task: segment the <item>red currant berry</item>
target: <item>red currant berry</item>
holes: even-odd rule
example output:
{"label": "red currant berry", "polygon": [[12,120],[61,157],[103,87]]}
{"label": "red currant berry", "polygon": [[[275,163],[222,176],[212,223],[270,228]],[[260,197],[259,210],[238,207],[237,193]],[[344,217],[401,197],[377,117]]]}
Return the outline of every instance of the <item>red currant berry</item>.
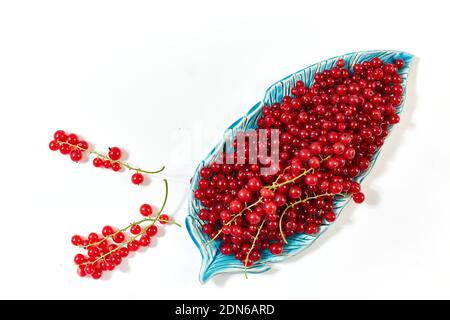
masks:
{"label": "red currant berry", "polygon": [[336,220],[336,216],[334,212],[327,212],[325,215],[325,220],[329,222],[332,222]]}
{"label": "red currant berry", "polygon": [[361,192],[357,192],[353,194],[353,198],[354,202],[358,204],[362,203],[365,199],[365,195]]}
{"label": "red currant berry", "polygon": [[67,142],[72,145],[77,145],[79,141],[78,136],[75,134],[72,133],[67,136]]}
{"label": "red currant berry", "polygon": [[65,155],[70,154],[71,150],[71,147],[67,144],[63,143],[65,144],[61,144],[59,148],[61,154]]}
{"label": "red currant berry", "polygon": [[82,243],[82,238],[78,235],[74,235],[73,237],[72,235],[71,241],[74,246],[80,246]]}
{"label": "red currant berry", "polygon": [[102,230],[103,237],[104,236],[106,237],[112,235],[114,233],[114,229],[110,226],[104,226]]}
{"label": "red currant berry", "polygon": [[116,161],[120,159],[122,155],[121,149],[117,147],[110,147],[109,150],[108,155],[110,159]]}
{"label": "red currant berry", "polygon": [[70,154],[70,157],[72,161],[77,162],[81,160],[82,156],[82,154],[80,150],[76,149],[74,150],[72,150]]}
{"label": "red currant berry", "polygon": [[148,247],[149,246],[151,242],[151,238],[149,236],[145,235],[143,235],[139,240],[139,242],[140,246],[144,247]]}
{"label": "red currant berry", "polygon": [[261,216],[254,212],[250,212],[250,213],[246,215],[246,220],[247,220],[249,224],[254,225],[258,225],[261,221]]}
{"label": "red currant berry", "polygon": [[274,255],[278,255],[282,253],[283,249],[283,247],[281,243],[272,243],[269,248],[270,252]]}
{"label": "red currant berry", "polygon": [[136,224],[136,225],[131,226],[130,231],[133,235],[137,235],[137,234],[141,233],[142,229],[141,226]]}
{"label": "red currant berry", "polygon": [[54,139],[59,142],[63,142],[67,141],[67,137],[66,133],[62,130],[57,130],[54,134]]}
{"label": "red currant berry", "polygon": [[150,237],[151,237],[155,236],[158,232],[158,230],[157,226],[153,225],[151,225],[151,227],[150,225],[146,231],[146,234]]}
{"label": "red currant berry", "polygon": [[103,165],[103,160],[100,158],[96,157],[95,159],[94,157],[93,164],[94,166],[98,168],[98,167],[102,167]]}
{"label": "red currant berry", "polygon": [[120,171],[122,168],[121,164],[117,162],[113,162],[111,165],[111,169],[116,172]]}
{"label": "red currant berry", "polygon": [[140,212],[142,216],[146,217],[150,216],[153,212],[153,210],[151,206],[152,205],[146,204],[142,204],[140,207]]}
{"label": "red currant berry", "polygon": [[81,254],[77,254],[76,256],[75,254],[74,261],[76,265],[79,265],[85,262],[86,261],[85,257]]}
{"label": "red currant berry", "polygon": [[131,178],[132,183],[136,185],[140,185],[144,180],[144,176],[141,173],[137,172],[133,174]]}
{"label": "red currant berry", "polygon": [[49,149],[53,151],[57,151],[59,148],[59,143],[55,140],[51,140],[53,141],[50,141],[49,145]]}
{"label": "red currant berry", "polygon": [[120,232],[116,233],[113,237],[113,241],[117,243],[121,243],[125,240],[125,236],[124,236],[123,232]]}
{"label": "red currant berry", "polygon": [[110,160],[103,160],[103,164],[104,168],[109,169],[110,169],[112,165]]}

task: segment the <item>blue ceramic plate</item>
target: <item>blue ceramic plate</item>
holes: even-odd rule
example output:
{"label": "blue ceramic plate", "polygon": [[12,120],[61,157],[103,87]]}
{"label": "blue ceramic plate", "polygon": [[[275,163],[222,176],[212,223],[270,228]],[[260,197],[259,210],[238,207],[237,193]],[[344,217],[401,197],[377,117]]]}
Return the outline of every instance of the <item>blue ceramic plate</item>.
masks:
{"label": "blue ceramic plate", "polygon": [[[214,276],[221,273],[238,272],[244,272],[245,268],[240,261],[231,256],[224,256],[219,249],[219,242],[215,241],[206,247],[206,243],[211,239],[201,231],[202,222],[198,217],[198,212],[202,207],[201,202],[194,198],[194,193],[200,179],[199,170],[214,161],[222,151],[226,141],[233,140],[238,132],[256,128],[257,119],[261,116],[261,110],[264,105],[270,105],[276,102],[280,103],[283,96],[290,95],[291,90],[297,81],[302,80],[308,88],[313,82],[316,73],[333,67],[337,59],[344,59],[350,67],[378,56],[383,62],[393,62],[396,58],[405,60],[405,66],[401,69],[402,85],[405,93],[408,73],[413,56],[405,52],[393,51],[366,51],[347,54],[326,60],[301,70],[286,77],[269,87],[263,99],[251,108],[246,115],[235,121],[225,132],[223,138],[198,166],[194,174],[190,188],[189,211],[186,221],[188,232],[202,254],[202,263],[199,277],[202,284]],[[330,225],[326,223],[321,226],[319,233],[313,236],[305,234],[297,234],[289,238],[283,250],[283,254],[276,256],[272,255],[265,249],[262,253],[262,258],[246,271],[252,273],[259,273],[267,271],[271,268],[269,264],[283,261],[305,249],[309,246],[328,229]],[[337,198],[334,203],[334,211],[337,217],[348,202],[348,198]],[[369,169],[355,179],[360,183],[368,174],[373,167],[379,154],[380,150],[374,156]],[[403,108],[403,103],[397,110],[401,112]]]}

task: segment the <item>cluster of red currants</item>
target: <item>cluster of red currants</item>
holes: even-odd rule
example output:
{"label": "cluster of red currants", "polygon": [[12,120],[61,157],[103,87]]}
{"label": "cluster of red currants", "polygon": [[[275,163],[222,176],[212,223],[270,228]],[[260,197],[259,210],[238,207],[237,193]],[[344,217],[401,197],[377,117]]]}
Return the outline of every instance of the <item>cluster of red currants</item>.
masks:
{"label": "cluster of red currants", "polygon": [[49,146],[50,150],[55,151],[59,150],[61,154],[66,155],[70,155],[71,160],[75,162],[79,162],[82,158],[84,153],[88,151],[89,146],[87,142],[79,139],[77,135],[73,133],[68,134],[62,130],[59,130],[54,133],[54,140],[50,141]]}
{"label": "cluster of red currants", "polygon": [[122,263],[123,259],[129,256],[130,252],[135,252],[142,248],[148,247],[151,243],[151,239],[159,232],[155,222],[158,222],[163,225],[168,223],[172,223],[178,225],[175,221],[170,219],[166,214],[161,214],[167,199],[168,187],[166,179],[166,196],[161,209],[157,211],[155,217],[152,217],[153,211],[152,206],[148,204],[141,205],[140,212],[144,218],[129,225],[121,229],[115,229],[110,226],[104,226],[100,235],[94,232],[89,234],[87,238],[83,238],[79,235],[74,235],[71,240],[72,244],[79,247],[85,251],[85,254],[79,253],[75,255],[74,261],[78,268],[77,272],[81,277],[90,276],[94,279],[100,279],[104,272],[113,270]]}
{"label": "cluster of red currants", "polygon": [[122,155],[122,150],[117,147],[110,147],[107,155],[94,150],[90,150],[87,142],[79,139],[77,135],[72,133],[68,134],[62,130],[59,130],[54,133],[54,140],[50,141],[49,146],[50,150],[55,151],[59,150],[64,155],[70,154],[71,159],[75,162],[82,160],[84,154],[88,155],[93,154],[97,156],[93,161],[93,165],[98,168],[103,168],[110,169],[117,172],[124,168],[135,171],[131,177],[131,182],[136,185],[141,185],[144,181],[144,177],[143,173],[150,174],[158,173],[164,170],[164,167],[156,171],[150,171],[144,170],[121,161]]}
{"label": "cluster of red currants", "polygon": [[[200,169],[201,178],[194,195],[203,205],[197,216],[203,221],[202,230],[211,238],[210,242],[220,239],[220,251],[225,255],[233,255],[247,267],[260,259],[262,250],[268,249],[274,255],[281,254],[289,237],[298,234],[316,235],[323,224],[332,222],[337,219],[332,206],[337,197],[352,196],[355,203],[362,203],[365,197],[356,178],[369,168],[375,154],[383,144],[391,125],[398,123],[400,119],[396,109],[401,105],[403,92],[402,79],[397,71],[404,66],[404,60],[396,60],[388,64],[377,58],[354,65],[353,69],[346,68],[344,60],[338,60],[335,66],[315,75],[313,84],[309,87],[299,80],[291,90],[291,95],[283,97],[280,103],[263,107],[261,116],[257,122],[256,134],[259,138],[263,135],[268,138],[272,130],[279,130],[279,141],[259,139],[245,142],[242,147],[234,140],[234,154],[223,153],[220,160]],[[270,152],[277,143],[279,163],[275,174],[261,174],[263,160],[254,165],[249,163],[250,148],[262,149],[261,141],[268,141],[266,147]],[[241,160],[228,165],[225,159]],[[239,149],[245,150],[243,154],[237,153]]]}
{"label": "cluster of red currants", "polygon": [[122,155],[122,151],[120,148],[116,147],[110,147],[109,150],[108,155],[109,159],[106,159],[99,157],[94,158],[93,163],[94,166],[98,168],[103,168],[110,169],[116,172],[121,171],[122,167],[119,161],[121,159]]}

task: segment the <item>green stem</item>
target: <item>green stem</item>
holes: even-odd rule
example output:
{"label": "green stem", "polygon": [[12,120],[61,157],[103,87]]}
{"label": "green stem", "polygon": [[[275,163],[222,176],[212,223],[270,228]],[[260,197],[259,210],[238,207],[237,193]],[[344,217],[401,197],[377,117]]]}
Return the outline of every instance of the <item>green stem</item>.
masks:
{"label": "green stem", "polygon": [[[81,265],[91,264],[95,263],[101,260],[119,250],[127,244],[133,241],[137,238],[145,234],[148,229],[152,226],[158,221],[161,221],[160,216],[164,209],[166,205],[168,197],[169,192],[167,179],[164,179],[165,187],[165,195],[162,206],[158,211],[155,218],[144,218],[138,221],[134,222],[123,228],[118,230],[112,234],[93,244],[91,244],[84,249],[86,249],[91,246],[97,245],[104,241],[111,238],[118,233],[126,231],[134,225],[139,224],[150,221],[151,223],[147,226],[138,234],[131,237],[129,241],[120,244],[114,249],[107,253],[102,255],[96,259],[92,262],[86,262]],[[166,223],[178,225],[176,226],[181,227],[181,225],[174,220],[170,220]]]}

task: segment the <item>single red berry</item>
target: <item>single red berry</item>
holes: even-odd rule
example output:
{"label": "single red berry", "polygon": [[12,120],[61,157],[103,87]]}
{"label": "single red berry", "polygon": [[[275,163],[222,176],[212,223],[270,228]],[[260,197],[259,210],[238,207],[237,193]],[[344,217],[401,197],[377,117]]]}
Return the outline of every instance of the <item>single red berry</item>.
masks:
{"label": "single red berry", "polygon": [[136,224],[132,226],[131,225],[130,232],[135,235],[136,235],[140,233],[141,233],[142,229],[140,225]]}
{"label": "single red berry", "polygon": [[118,250],[118,251],[121,257],[124,258],[128,256],[129,254],[129,249],[127,247],[123,247]]}
{"label": "single red berry", "polygon": [[78,235],[74,235],[73,237],[72,235],[71,241],[74,246],[80,246],[82,243],[82,238]]}
{"label": "single red berry", "polygon": [[85,273],[89,275],[93,274],[95,270],[94,271],[94,267],[90,264],[86,265],[84,269]]}
{"label": "single red berry", "polygon": [[169,220],[169,216],[165,214],[161,214],[159,217],[159,222],[162,224],[167,224]]}
{"label": "single red berry", "polygon": [[278,255],[282,253],[283,249],[283,247],[281,243],[272,243],[269,248],[270,252],[275,255]]}
{"label": "single red berry", "polygon": [[113,162],[111,165],[111,169],[116,172],[120,171],[122,168],[121,164],[117,162]]}
{"label": "single red berry", "polygon": [[57,130],[54,134],[54,139],[59,142],[65,142],[67,140],[67,136],[65,132],[62,130]]}
{"label": "single red berry", "polygon": [[103,237],[104,236],[106,237],[112,235],[114,233],[114,229],[110,226],[104,226],[102,230]]}
{"label": "single red berry", "polygon": [[88,236],[88,240],[89,240],[91,244],[98,242],[99,238],[98,234],[97,234],[93,232],[94,233],[90,233]]}
{"label": "single red berry", "polygon": [[150,225],[146,231],[146,234],[151,237],[156,235],[158,231],[158,230],[157,226],[153,225],[151,225],[151,227]]}
{"label": "single red berry", "polygon": [[82,151],[84,151],[88,149],[88,144],[87,142],[83,140],[84,141],[79,141],[78,143],[78,147],[81,148]]}
{"label": "single red berry", "polygon": [[104,164],[102,159],[98,157],[96,157],[95,159],[94,157],[93,164],[94,166],[98,168],[98,167],[102,167]]}
{"label": "single red berry", "polygon": [[249,224],[254,225],[258,225],[261,221],[261,216],[258,214],[254,212],[250,212],[250,213],[246,215],[246,220],[247,220]]}
{"label": "single red berry", "polygon": [[104,168],[109,169],[110,169],[112,165],[110,160],[103,160],[103,164]]}
{"label": "single red berry", "polygon": [[252,195],[250,191],[247,189],[241,189],[238,193],[237,195],[239,199],[240,200],[244,202],[248,202],[252,199]]}
{"label": "single red berry", "polygon": [[121,149],[117,147],[112,147],[108,149],[110,150],[109,151],[108,155],[110,159],[115,161],[120,159],[122,154]]}
{"label": "single red berry", "polygon": [[404,64],[404,60],[400,59],[398,59],[394,61],[395,66],[399,69],[403,68]]}
{"label": "single red berry", "polygon": [[77,162],[81,160],[82,156],[82,154],[80,150],[76,149],[74,150],[72,150],[70,154],[70,157],[72,161]]}
{"label": "single red berry", "polygon": [[325,220],[329,222],[332,222],[336,220],[336,216],[334,212],[327,212],[325,215]]}
{"label": "single red berry", "polygon": [[342,59],[338,59],[336,62],[336,66],[339,68],[341,68],[345,66],[345,61]]}
{"label": "single red berry", "polygon": [[125,240],[125,236],[124,236],[123,232],[120,232],[116,233],[113,237],[113,241],[117,243],[121,243]]}
{"label": "single red berry", "polygon": [[151,242],[151,238],[149,236],[145,235],[143,235],[139,240],[139,242],[140,246],[144,247],[148,247],[149,246]]}
{"label": "single red berry", "polygon": [[250,191],[256,192],[254,191],[259,191],[260,188],[261,190],[262,184],[262,183],[260,179],[256,178],[252,178],[248,180],[247,186]]}
{"label": "single red berry", "polygon": [[141,173],[137,172],[133,174],[131,178],[132,183],[136,185],[140,185],[144,180],[144,176]]}
{"label": "single red berry", "polygon": [[102,277],[102,273],[101,269],[96,269],[91,275],[92,278],[96,280],[101,278]]}
{"label": "single red berry", "polygon": [[243,206],[242,202],[241,202],[237,200],[234,200],[229,203],[229,208],[230,212],[234,213],[238,213],[242,211],[243,210]]}
{"label": "single red berry", "polygon": [[141,215],[145,217],[150,216],[153,212],[152,206],[148,204],[142,204],[140,207],[140,211]]}
{"label": "single red berry", "polygon": [[353,198],[354,202],[358,204],[362,203],[365,199],[365,195],[361,192],[357,192],[353,194]]}
{"label": "single red berry", "polygon": [[70,153],[71,151],[71,147],[67,144],[63,143],[65,144],[61,144],[59,148],[61,154],[66,155]]}
{"label": "single red berry", "polygon": [[127,247],[131,252],[136,251],[138,250],[140,245],[139,245],[138,241],[134,240],[130,242],[127,245]]}
{"label": "single red berry", "polygon": [[290,187],[288,191],[288,194],[291,199],[299,199],[301,197],[302,193],[302,191],[300,187],[293,185],[295,186]]}
{"label": "single red berry", "polygon": [[67,136],[67,142],[72,145],[77,145],[79,141],[78,136],[75,134],[72,133]]}
{"label": "single red berry", "polygon": [[88,252],[88,256],[91,258],[95,258],[100,254],[100,250],[95,246],[91,246],[90,248],[89,246]]}
{"label": "single red berry", "polygon": [[57,151],[59,148],[59,143],[55,140],[51,140],[53,141],[50,141],[49,145],[49,149],[53,151]]}
{"label": "single red berry", "polygon": [[85,257],[81,254],[76,254],[74,258],[74,260],[75,264],[79,265],[85,262],[86,261]]}

